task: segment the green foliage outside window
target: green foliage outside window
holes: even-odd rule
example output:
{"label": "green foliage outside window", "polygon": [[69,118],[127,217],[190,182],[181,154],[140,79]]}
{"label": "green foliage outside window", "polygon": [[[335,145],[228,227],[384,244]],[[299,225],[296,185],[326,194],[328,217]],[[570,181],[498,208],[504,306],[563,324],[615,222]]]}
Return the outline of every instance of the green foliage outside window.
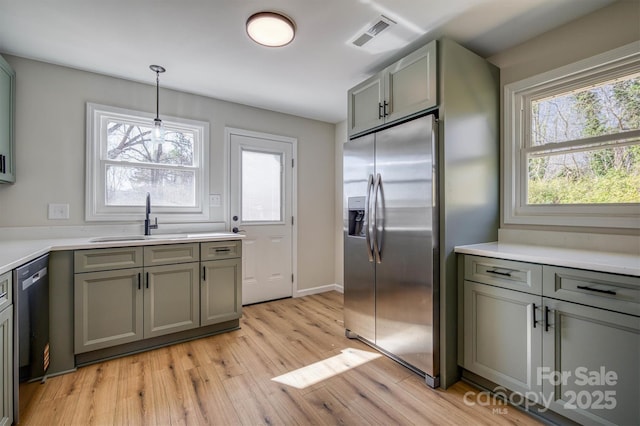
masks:
{"label": "green foliage outside window", "polygon": [[[574,93],[567,93],[532,102],[532,125],[531,146],[549,146],[550,150],[538,152],[528,157],[528,175],[527,200],[529,205],[552,204],[587,204],[640,203],[640,137],[625,138],[624,132],[640,129],[640,76],[634,75],[588,88]],[[613,136],[602,143],[586,143],[582,146],[575,144],[564,150],[554,150],[554,144],[606,135],[620,135],[619,141]]]}

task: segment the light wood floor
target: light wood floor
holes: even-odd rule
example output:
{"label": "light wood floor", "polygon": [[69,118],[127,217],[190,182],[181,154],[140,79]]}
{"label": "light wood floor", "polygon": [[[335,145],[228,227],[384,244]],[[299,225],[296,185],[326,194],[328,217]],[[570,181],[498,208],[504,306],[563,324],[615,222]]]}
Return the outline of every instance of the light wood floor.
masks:
{"label": "light wood floor", "polygon": [[[294,299],[288,299],[245,307],[240,330],[159,349],[81,368],[77,372],[48,379],[45,384],[37,385],[32,402],[22,415],[21,424],[28,425],[162,425],[177,424],[246,425],[275,424],[330,425],[486,424],[539,424],[536,420],[512,407],[498,406],[468,406],[463,399],[466,392],[479,392],[461,381],[446,391],[427,388],[422,378],[384,356],[354,366],[359,351],[378,354],[361,342],[345,338],[342,319],[342,294],[335,292]],[[293,378],[319,379],[326,373],[333,373],[329,377],[307,387],[299,388],[277,382],[273,378],[313,364]],[[472,395],[468,400],[477,401]]]}

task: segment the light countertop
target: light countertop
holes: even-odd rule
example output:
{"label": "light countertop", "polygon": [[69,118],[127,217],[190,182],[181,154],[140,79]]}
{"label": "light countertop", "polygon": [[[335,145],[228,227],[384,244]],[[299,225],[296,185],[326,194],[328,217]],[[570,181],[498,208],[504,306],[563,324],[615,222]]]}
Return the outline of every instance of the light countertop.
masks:
{"label": "light countertop", "polygon": [[212,233],[172,234],[163,235],[159,234],[151,236],[147,239],[107,241],[92,242],[97,237],[64,238],[0,241],[0,275],[52,251],[59,251],[98,248],[133,246],[198,242],[229,240],[239,240],[245,237],[238,234],[222,232]]}
{"label": "light countertop", "polygon": [[620,274],[634,276],[640,276],[640,256],[637,255],[589,250],[584,250],[555,247],[495,242],[479,244],[458,246],[454,249],[458,253],[511,260],[542,264],[575,268],[587,270]]}

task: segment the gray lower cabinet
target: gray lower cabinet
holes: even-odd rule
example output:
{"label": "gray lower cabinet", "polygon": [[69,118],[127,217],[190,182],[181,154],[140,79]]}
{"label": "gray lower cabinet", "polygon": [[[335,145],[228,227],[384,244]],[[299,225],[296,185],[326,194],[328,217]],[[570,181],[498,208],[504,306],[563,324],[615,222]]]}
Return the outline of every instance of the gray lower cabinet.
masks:
{"label": "gray lower cabinet", "polygon": [[[199,258],[199,243],[183,244],[80,250],[74,253],[75,271],[74,285],[75,335],[75,354],[82,353],[199,327],[199,278],[198,274]],[[121,268],[138,265],[143,267],[131,268]]]}
{"label": "gray lower cabinet", "polygon": [[12,273],[8,272],[0,276],[0,401],[1,405],[0,412],[0,426],[5,425],[11,425],[13,421],[13,338],[14,334],[13,323]]}
{"label": "gray lower cabinet", "polygon": [[81,353],[135,341],[143,338],[143,313],[142,268],[125,269],[75,274],[74,281],[74,303],[75,353]]}
{"label": "gray lower cabinet", "polygon": [[199,262],[182,264],[145,267],[144,305],[144,338],[149,338],[194,328],[200,326],[200,309],[199,278],[198,274]]}
{"label": "gray lower cabinet", "polygon": [[[463,288],[463,355],[461,359],[464,368],[509,390],[522,394],[530,400],[581,424],[640,424],[640,316],[629,314],[638,312],[640,278],[535,264],[489,259],[466,255]],[[520,273],[528,269],[534,271],[540,267],[542,271],[524,291],[514,290],[512,279],[525,276]],[[478,270],[501,272],[509,282],[496,280],[491,272],[485,278]],[[468,269],[469,265],[490,265],[490,268]]]}
{"label": "gray lower cabinet", "polygon": [[131,247],[80,250],[74,251],[74,354],[80,354],[119,345],[239,319],[241,315],[241,241],[217,241],[206,243],[184,243]]}
{"label": "gray lower cabinet", "polygon": [[201,316],[200,321],[202,326],[214,324],[221,322],[240,318],[242,313],[241,274],[241,258],[219,260],[202,262],[201,300],[200,301]]}
{"label": "gray lower cabinet", "polygon": [[0,418],[0,426],[5,425],[11,425],[13,422],[13,331],[13,306],[11,305],[0,312],[0,401],[1,405]]}
{"label": "gray lower cabinet", "polygon": [[[640,424],[640,318],[633,316],[563,301],[555,300],[544,297],[544,304],[546,325],[542,343],[543,355],[541,375],[545,400],[550,409],[582,424],[600,424],[635,425]],[[550,375],[546,372],[558,372],[566,377]]]}
{"label": "gray lower cabinet", "polygon": [[539,321],[541,297],[508,289],[464,281],[464,304],[465,308],[464,323],[464,365],[467,369],[509,389],[524,394],[542,391],[541,384],[536,381],[536,369],[541,365],[542,355],[542,335]]}

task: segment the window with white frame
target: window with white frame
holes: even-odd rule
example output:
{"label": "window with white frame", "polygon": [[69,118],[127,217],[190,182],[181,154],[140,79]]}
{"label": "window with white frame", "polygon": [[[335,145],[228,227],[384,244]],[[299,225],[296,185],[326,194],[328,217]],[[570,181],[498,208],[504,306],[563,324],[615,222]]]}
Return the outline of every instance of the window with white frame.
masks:
{"label": "window with white frame", "polygon": [[504,181],[504,220],[505,224],[552,225],[619,228],[638,228],[640,224],[640,43],[633,44],[539,75],[505,86]]}
{"label": "window with white frame", "polygon": [[137,220],[144,219],[146,194],[150,194],[153,214],[166,222],[205,221],[209,219],[208,189],[208,169],[205,162],[208,157],[208,123],[197,121],[163,116],[164,137],[160,143],[152,138],[153,114],[88,103],[87,108],[87,145],[86,220],[100,221]]}

